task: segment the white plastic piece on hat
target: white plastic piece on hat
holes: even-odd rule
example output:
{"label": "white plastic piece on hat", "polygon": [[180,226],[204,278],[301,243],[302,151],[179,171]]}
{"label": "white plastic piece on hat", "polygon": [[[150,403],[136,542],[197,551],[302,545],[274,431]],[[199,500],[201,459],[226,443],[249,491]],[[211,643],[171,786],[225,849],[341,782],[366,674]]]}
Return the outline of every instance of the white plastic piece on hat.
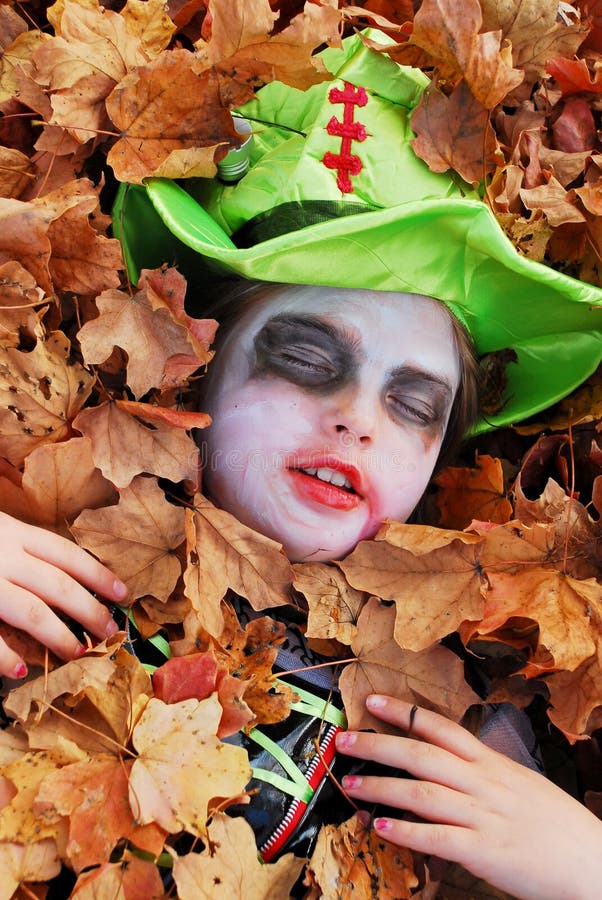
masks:
{"label": "white plastic piece on hat", "polygon": [[235,129],[238,134],[247,136],[241,146],[230,151],[222,161],[217,164],[218,176],[222,181],[230,183],[240,180],[247,171],[250,164],[250,154],[253,142],[252,125],[245,119],[238,116],[233,116]]}

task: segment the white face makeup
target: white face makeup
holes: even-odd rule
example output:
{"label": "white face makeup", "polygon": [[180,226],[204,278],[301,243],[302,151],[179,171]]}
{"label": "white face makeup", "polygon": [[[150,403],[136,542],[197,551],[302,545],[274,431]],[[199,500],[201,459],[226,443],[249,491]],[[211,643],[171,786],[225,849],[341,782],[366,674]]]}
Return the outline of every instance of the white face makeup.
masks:
{"label": "white face makeup", "polygon": [[294,286],[258,300],[235,324],[215,359],[206,406],[214,421],[206,433],[204,488],[214,501],[247,525],[281,542],[292,561],[337,559],[350,552],[359,540],[372,537],[385,518],[405,521],[424,492],[437,459],[460,376],[458,353],[449,315],[440,303],[421,296],[357,290]]}

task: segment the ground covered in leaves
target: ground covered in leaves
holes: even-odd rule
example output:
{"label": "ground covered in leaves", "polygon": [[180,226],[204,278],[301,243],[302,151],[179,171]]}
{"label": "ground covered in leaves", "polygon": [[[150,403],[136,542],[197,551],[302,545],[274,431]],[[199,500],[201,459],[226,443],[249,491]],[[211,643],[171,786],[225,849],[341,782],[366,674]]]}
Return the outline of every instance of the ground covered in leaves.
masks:
{"label": "ground covered in leaves", "polygon": [[[195,406],[195,387],[211,358],[215,323],[187,316],[183,276],[168,268],[147,272],[135,289],[127,281],[107,215],[117,181],[214,175],[216,162],[236,141],[229,110],[275,77],[302,89],[327,76],[313,52],[357,27],[375,23],[389,34],[391,56],[426,70],[434,81],[413,119],[416,152],[436,171],[454,170],[468,182],[484,182],[488,201],[519,252],[599,285],[602,236],[602,156],[600,143],[602,2],[554,0],[370,1],[356,6],[331,0],[303,3],[290,0],[148,0],[58,0],[54,5],[8,0],[0,12],[0,510],[73,538],[113,569],[128,585],[136,621],[145,637],[164,629],[174,658],[152,677],[115,639],[62,666],[31,639],[0,624],[0,633],[24,654],[32,674],[25,684],[5,688],[4,710],[13,724],[0,732],[0,899],[63,896],[105,898],[285,897],[302,876],[307,897],[433,897],[437,889],[417,882],[409,855],[374,839],[354,816],[340,828],[325,827],[310,862],[289,857],[261,867],[249,826],[223,813],[244,795],[250,772],[245,753],[221,740],[246,725],[278,721],[287,715],[291,696],[275,687],[271,673],[282,631],[269,612],[284,603],[307,609],[307,637],[340,666],[342,692],[350,727],[380,727],[365,713],[364,697],[374,690],[424,702],[458,721],[475,702],[509,700],[530,712],[551,774],[595,809],[602,809],[598,730],[602,724],[601,380],[599,376],[537,421],[468,443],[463,466],[442,471],[424,505],[423,524],[389,523],[339,564],[289,564],[277,544],[243,526],[201,496],[198,450],[191,433],[209,422]],[[454,869],[438,894],[447,898],[503,896]],[[229,591],[242,595],[263,616],[242,629],[228,602]],[[475,695],[462,658],[478,658],[487,697]],[[173,871],[173,886],[166,890],[160,872]]]}

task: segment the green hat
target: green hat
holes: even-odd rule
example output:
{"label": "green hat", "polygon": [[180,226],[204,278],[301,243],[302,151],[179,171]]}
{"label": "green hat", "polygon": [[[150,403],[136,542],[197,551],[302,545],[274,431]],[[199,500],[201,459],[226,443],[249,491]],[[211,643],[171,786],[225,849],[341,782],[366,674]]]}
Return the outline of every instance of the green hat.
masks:
{"label": "green hat", "polygon": [[403,67],[365,47],[357,36],[345,42],[342,50],[328,49],[323,58],[336,78],[303,92],[275,82],[267,86],[239,112],[254,125],[249,171],[235,184],[226,184],[218,178],[189,180],[184,188],[169,179],[151,179],[143,186],[122,186],[114,212],[115,231],[121,240],[129,273],[135,282],[141,268],[175,261],[184,273],[234,275],[271,282],[298,283],[416,293],[438,298],[467,326],[481,355],[507,350],[518,361],[509,365],[500,411],[480,423],[477,430],[513,423],[538,412],[570,393],[596,369],[602,357],[602,291],[519,255],[503,232],[489,208],[469,185],[431,171],[412,151],[411,113],[429,80],[420,71]]}

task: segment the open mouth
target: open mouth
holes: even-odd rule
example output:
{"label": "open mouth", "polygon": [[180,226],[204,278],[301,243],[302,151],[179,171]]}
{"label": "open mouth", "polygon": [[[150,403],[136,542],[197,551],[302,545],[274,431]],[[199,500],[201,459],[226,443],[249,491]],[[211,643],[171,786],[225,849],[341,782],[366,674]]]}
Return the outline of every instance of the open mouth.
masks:
{"label": "open mouth", "polygon": [[329,484],[351,494],[357,494],[347,477],[341,472],[327,467],[315,468],[300,468],[296,470],[310,477],[313,477],[326,484]]}
{"label": "open mouth", "polygon": [[354,487],[346,474],[338,469],[325,466],[319,467],[292,467],[288,470],[292,477],[297,491],[303,498],[321,506],[335,510],[348,511],[355,509],[363,502],[364,498]]}

